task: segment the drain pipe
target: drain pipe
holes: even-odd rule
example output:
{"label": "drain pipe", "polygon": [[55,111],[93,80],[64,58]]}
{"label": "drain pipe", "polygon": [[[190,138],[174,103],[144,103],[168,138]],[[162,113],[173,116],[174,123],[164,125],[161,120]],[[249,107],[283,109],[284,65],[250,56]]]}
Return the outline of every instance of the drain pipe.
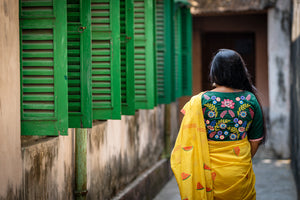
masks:
{"label": "drain pipe", "polygon": [[75,190],[76,188],[75,193],[76,200],[86,200],[87,192],[87,141],[87,128],[76,128],[75,131],[75,180]]}

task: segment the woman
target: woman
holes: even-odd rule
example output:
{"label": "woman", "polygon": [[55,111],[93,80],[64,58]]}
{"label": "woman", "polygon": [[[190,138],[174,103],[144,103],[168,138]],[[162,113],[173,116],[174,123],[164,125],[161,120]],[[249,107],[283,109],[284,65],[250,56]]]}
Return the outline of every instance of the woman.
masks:
{"label": "woman", "polygon": [[261,110],[261,106],[256,97],[256,90],[252,84],[247,69],[241,56],[236,51],[225,49],[220,49],[211,62],[210,78],[215,88],[212,90],[195,96],[186,104],[182,110],[184,116],[178,136],[171,157],[171,166],[176,178],[180,191],[182,199],[189,200],[213,200],[256,200],[255,183],[255,177],[252,167],[252,158],[255,154],[259,146],[264,140],[265,136],[263,115]]}

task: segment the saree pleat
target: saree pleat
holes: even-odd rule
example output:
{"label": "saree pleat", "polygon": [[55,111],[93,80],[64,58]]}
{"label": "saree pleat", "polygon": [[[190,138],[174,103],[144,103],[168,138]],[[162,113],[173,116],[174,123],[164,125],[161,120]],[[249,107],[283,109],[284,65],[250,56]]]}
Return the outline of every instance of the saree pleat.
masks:
{"label": "saree pleat", "polygon": [[246,138],[239,141],[208,141],[207,136],[202,109],[201,99],[202,93],[191,98],[181,111],[185,114],[178,134],[174,148],[171,155],[171,166],[179,187],[180,193],[183,200],[244,200],[255,200],[255,177],[253,173],[249,142]]}

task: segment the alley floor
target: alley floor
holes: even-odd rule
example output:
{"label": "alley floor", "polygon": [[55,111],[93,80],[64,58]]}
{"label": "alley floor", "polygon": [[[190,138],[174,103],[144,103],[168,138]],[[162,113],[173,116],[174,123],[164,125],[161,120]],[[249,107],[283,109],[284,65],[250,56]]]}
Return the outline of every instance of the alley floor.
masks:
{"label": "alley floor", "polygon": [[[256,176],[256,184],[257,200],[297,200],[297,193],[295,183],[290,166],[290,160],[286,160],[266,159],[258,157],[253,160],[253,165]],[[173,177],[157,196],[153,200],[179,200],[181,199],[176,181],[177,180]]]}

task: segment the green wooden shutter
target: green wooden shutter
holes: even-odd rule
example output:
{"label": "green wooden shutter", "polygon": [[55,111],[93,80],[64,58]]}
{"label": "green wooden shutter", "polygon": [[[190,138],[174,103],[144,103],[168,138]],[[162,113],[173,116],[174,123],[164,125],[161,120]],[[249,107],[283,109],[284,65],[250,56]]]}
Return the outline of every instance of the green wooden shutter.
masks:
{"label": "green wooden shutter", "polygon": [[66,135],[68,128],[68,111],[67,88],[67,51],[66,0],[47,0],[25,1],[20,0],[20,42],[21,98],[21,135]]}
{"label": "green wooden shutter", "polygon": [[91,32],[90,25],[91,21],[90,10],[90,0],[81,1],[79,0],[67,0],[67,9],[68,31],[68,79],[69,121],[69,128],[92,128],[92,113],[91,78]]}
{"label": "green wooden shutter", "polygon": [[136,109],[151,109],[154,107],[156,95],[155,94],[155,75],[154,54],[154,37],[153,33],[154,21],[153,4],[153,0],[134,0],[134,47],[135,83],[135,104]]}
{"label": "green wooden shutter", "polygon": [[121,78],[120,71],[121,73],[120,64],[120,11],[119,0],[92,0],[91,8],[92,16],[92,97],[93,119],[101,120],[106,119],[121,119]]}
{"label": "green wooden shutter", "polygon": [[182,35],[181,33],[182,29],[181,10],[178,6],[175,12],[174,29],[174,40],[175,54],[174,59],[175,65],[175,97],[177,98],[182,96],[182,73],[181,75],[182,69],[182,53],[181,49],[182,49],[181,44],[182,40],[181,39]]}
{"label": "green wooden shutter", "polygon": [[189,7],[183,7],[182,10],[181,14],[182,24],[182,32],[181,30],[182,36],[181,40],[182,48],[182,60],[181,58],[182,64],[182,95],[183,95],[187,96],[192,95],[192,18]]}
{"label": "green wooden shutter", "polygon": [[121,26],[120,24],[121,52],[121,90],[122,110],[122,114],[129,115],[135,115],[135,105],[134,82],[134,45],[133,22],[133,0],[120,0],[120,20]]}
{"label": "green wooden shutter", "polygon": [[172,17],[172,12],[173,6],[172,1],[168,0],[156,0],[156,56],[157,78],[157,83],[158,103],[161,104],[163,103],[166,104],[170,103],[172,99],[172,89],[173,85],[172,78],[172,50],[173,52],[171,40],[172,42],[172,20],[170,20]]}

